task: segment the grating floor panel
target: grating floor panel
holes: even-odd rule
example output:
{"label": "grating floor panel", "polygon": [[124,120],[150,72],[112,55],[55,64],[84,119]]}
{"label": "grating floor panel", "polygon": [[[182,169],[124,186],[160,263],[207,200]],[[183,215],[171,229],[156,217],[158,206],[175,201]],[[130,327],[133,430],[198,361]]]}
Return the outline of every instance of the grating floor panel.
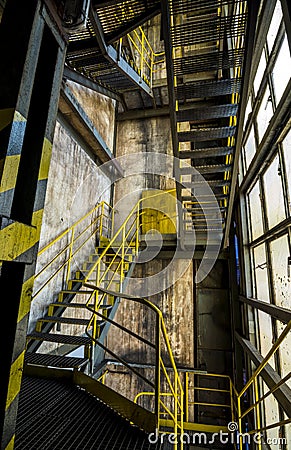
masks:
{"label": "grating floor panel", "polygon": [[20,393],[20,397],[16,429],[15,450],[26,450],[161,450],[160,443],[154,445],[149,443],[147,434],[135,427],[97,399],[76,387],[56,380],[42,379],[24,376]]}

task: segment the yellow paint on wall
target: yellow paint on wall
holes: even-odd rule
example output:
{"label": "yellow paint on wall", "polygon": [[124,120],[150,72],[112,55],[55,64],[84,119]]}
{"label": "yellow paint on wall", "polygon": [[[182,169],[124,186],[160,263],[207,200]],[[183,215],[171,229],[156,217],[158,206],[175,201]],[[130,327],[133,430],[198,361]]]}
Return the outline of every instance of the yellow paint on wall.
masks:
{"label": "yellow paint on wall", "polygon": [[19,322],[29,313],[31,305],[33,288],[34,280],[34,276],[32,276],[32,277],[25,281],[22,286],[21,298],[19,308],[17,322]]}
{"label": "yellow paint on wall", "polygon": [[16,434],[14,434],[11,439],[7,446],[6,445],[5,450],[12,450],[14,449],[15,435]]}
{"label": "yellow paint on wall", "polygon": [[176,192],[173,190],[167,190],[163,191],[159,190],[147,190],[142,193],[142,208],[143,210],[141,219],[142,223],[142,234],[145,234],[151,230],[156,230],[163,234],[176,234]]}
{"label": "yellow paint on wall", "polygon": [[38,179],[40,180],[47,179],[50,165],[52,150],[52,143],[46,138],[45,137],[43,145],[41,161],[40,166],[39,175]]}
{"label": "yellow paint on wall", "polygon": [[25,351],[25,349],[11,365],[9,383],[6,404],[6,409],[8,409],[11,404],[16,397],[19,393],[21,384],[23,369]]}
{"label": "yellow paint on wall", "polygon": [[0,189],[0,193],[2,193],[14,188],[16,184],[16,182],[18,171],[20,159],[20,155],[13,155],[11,156],[6,156],[6,157],[3,161],[4,166],[1,181]]}

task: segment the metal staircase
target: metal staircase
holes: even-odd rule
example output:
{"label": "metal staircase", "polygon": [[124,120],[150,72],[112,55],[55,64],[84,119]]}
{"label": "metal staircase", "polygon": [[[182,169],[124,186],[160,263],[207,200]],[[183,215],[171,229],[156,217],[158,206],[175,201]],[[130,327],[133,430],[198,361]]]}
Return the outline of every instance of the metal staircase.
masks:
{"label": "metal staircase", "polygon": [[[176,176],[181,185],[177,190],[184,209],[182,228],[186,232],[194,229],[200,243],[206,242],[209,235],[216,236],[221,240],[223,230],[225,226],[228,211],[237,132],[240,97],[242,89],[242,78],[244,66],[248,11],[246,1],[224,0],[220,1],[214,0],[207,1],[201,0],[162,1],[167,69],[171,114],[171,122],[174,152],[181,162],[176,171]],[[191,165],[201,174],[214,192],[215,198],[198,198],[202,183],[196,176],[182,169],[184,160],[190,161]],[[216,212],[219,207],[219,216]]]}

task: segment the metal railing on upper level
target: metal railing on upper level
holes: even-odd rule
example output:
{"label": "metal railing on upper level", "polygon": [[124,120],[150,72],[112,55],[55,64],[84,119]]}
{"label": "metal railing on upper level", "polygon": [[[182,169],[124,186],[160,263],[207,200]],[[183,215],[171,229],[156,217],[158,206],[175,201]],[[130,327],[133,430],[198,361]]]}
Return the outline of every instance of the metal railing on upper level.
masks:
{"label": "metal railing on upper level", "polygon": [[[143,80],[152,88],[153,75],[157,70],[157,65],[165,62],[164,52],[155,53],[142,27],[138,27],[138,28],[134,30],[127,34],[127,39],[131,48],[132,55],[134,56],[135,67],[138,73]],[[120,45],[122,45],[122,38],[120,41]],[[126,60],[128,55],[124,54]]]}
{"label": "metal railing on upper level", "polygon": [[95,240],[95,236],[102,237],[111,238],[111,234],[114,223],[114,210],[107,202],[103,201],[67,228],[50,242],[38,251],[38,261],[40,261],[45,254],[46,261],[35,275],[35,279],[37,282],[44,273],[50,273],[47,279],[41,280],[40,285],[33,294],[33,298],[37,297],[55,278],[59,274],[63,271],[66,287],[72,275],[72,262],[74,258],[79,257],[81,251],[91,238]]}
{"label": "metal railing on upper level", "polygon": [[[178,435],[183,434],[184,412],[184,394],[182,385],[176,365],[161,310],[154,304],[148,300],[121,293],[108,290],[90,284],[84,283],[85,288],[92,289],[92,293],[97,299],[99,296],[99,302],[96,307],[90,306],[90,299],[87,303],[87,308],[92,312],[92,316],[87,326],[86,331],[87,335],[92,339],[95,344],[99,346],[116,360],[151,387],[152,391],[148,395],[154,396],[154,411],[156,418],[157,430],[161,431],[162,424],[161,417],[168,418],[176,438],[174,449],[183,449],[183,443],[178,441]],[[103,320],[118,328],[132,337],[141,342],[154,351],[155,357],[155,368],[154,381],[141,373],[122,357],[118,355],[107,346],[99,341],[97,336],[94,336],[94,325],[99,317]],[[115,302],[117,298],[127,301],[133,302],[145,306],[155,314],[155,342],[149,341],[135,332],[112,320],[100,312],[100,307],[104,295],[111,296]],[[169,363],[170,367],[166,367],[166,358]],[[104,374],[99,378],[104,382]]]}

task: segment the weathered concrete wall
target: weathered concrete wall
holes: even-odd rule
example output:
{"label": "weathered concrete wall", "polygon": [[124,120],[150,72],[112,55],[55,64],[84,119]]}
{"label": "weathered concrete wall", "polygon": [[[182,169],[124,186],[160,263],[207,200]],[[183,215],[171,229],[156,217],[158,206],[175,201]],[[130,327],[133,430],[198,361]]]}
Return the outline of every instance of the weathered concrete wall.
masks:
{"label": "weathered concrete wall", "polygon": [[73,82],[68,81],[67,84],[91,121],[109,148],[113,150],[115,115],[115,107],[116,101],[85,87]]}
{"label": "weathered concrete wall", "polygon": [[[109,179],[99,171],[96,165],[80,146],[61,125],[57,122],[54,138],[51,163],[50,167],[40,242],[40,250],[44,247],[83,216],[102,200],[110,201]],[[36,320],[45,315],[47,305],[56,299],[58,293],[64,286],[66,271],[66,266],[47,285],[33,300],[30,315],[30,331],[34,328]],[[39,273],[56,254],[67,245],[71,237],[71,233],[69,233],[38,257],[36,273]],[[34,288],[34,296],[43,285],[68,257],[68,251],[62,254],[49,269],[45,270],[36,278]],[[71,270],[73,274],[79,267],[82,262],[94,251],[94,237],[92,237],[72,261]],[[81,230],[81,226],[76,229],[75,238]],[[81,224],[84,228],[89,219]],[[88,233],[83,237],[89,237]],[[102,199],[99,198],[102,193]]]}

